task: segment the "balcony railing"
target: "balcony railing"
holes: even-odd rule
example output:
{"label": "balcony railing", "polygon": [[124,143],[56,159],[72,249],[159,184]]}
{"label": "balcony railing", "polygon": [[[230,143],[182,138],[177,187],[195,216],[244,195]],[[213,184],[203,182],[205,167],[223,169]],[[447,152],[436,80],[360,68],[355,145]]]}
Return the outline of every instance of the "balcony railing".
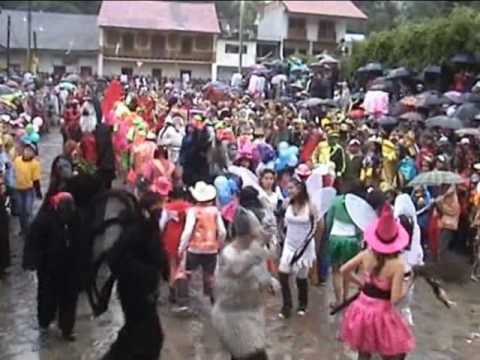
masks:
{"label": "balcony railing", "polygon": [[214,62],[215,54],[210,51],[202,51],[194,50],[190,53],[185,53],[178,50],[156,49],[149,49],[151,48],[143,49],[138,48],[127,50],[119,48],[118,53],[114,47],[103,47],[103,55],[107,57],[123,58],[127,58],[159,60],[170,60],[189,61],[210,62]]}
{"label": "balcony railing", "polygon": [[287,37],[288,35],[288,39],[297,40],[306,40],[306,29],[304,28],[290,28],[289,27]]}

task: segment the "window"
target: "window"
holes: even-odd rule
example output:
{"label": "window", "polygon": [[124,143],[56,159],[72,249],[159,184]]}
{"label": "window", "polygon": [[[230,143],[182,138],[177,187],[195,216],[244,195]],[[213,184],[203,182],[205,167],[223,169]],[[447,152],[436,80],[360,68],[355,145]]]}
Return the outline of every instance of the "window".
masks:
{"label": "window", "polygon": [[152,46],[151,44],[152,51],[152,55],[155,57],[161,57],[164,53],[166,46],[166,40],[165,36],[161,35],[154,35],[152,38]]}
{"label": "window", "polygon": [[80,74],[82,77],[91,76],[92,74],[92,67],[88,66],[81,66],[80,69]]}
{"label": "window", "polygon": [[125,33],[122,38],[123,42],[123,46],[124,50],[129,51],[133,50],[134,46],[134,35],[131,33]]}
{"label": "window", "polygon": [[63,65],[55,65],[53,69],[53,73],[56,75],[64,75],[66,72],[66,67]]}
{"label": "window", "polygon": [[129,67],[122,67],[121,70],[121,74],[123,75],[132,76],[133,74],[133,69]]}
{"label": "window", "polygon": [[162,76],[162,69],[157,68],[153,68],[155,69],[152,69],[152,77],[157,79],[160,80],[161,80]]}
{"label": "window", "polygon": [[210,36],[198,36],[197,38],[196,36],[195,42],[196,48],[200,50],[211,50],[212,46],[212,40]]}
{"label": "window", "polygon": [[299,30],[305,29],[306,25],[306,23],[305,19],[299,18],[290,18],[289,21],[289,27],[293,29],[301,29]]}
{"label": "window", "polygon": [[168,35],[168,47],[174,49],[176,49],[178,46],[178,35],[174,33]]}
{"label": "window", "polygon": [[335,23],[331,21],[320,21],[318,25],[318,37],[319,39],[332,40],[336,40],[336,36]]}
{"label": "window", "polygon": [[181,44],[181,52],[184,54],[188,54],[192,53],[192,44],[193,42],[191,37],[182,37]]}
{"label": "window", "polygon": [[142,33],[138,33],[136,37],[136,43],[138,47],[143,48],[147,48],[149,44],[149,37],[147,33],[141,32]]}
{"label": "window", "polygon": [[106,41],[108,45],[112,46],[116,46],[120,41],[120,34],[116,31],[107,31],[106,34]]}
{"label": "window", "polygon": [[[237,45],[230,44],[226,44],[225,47],[225,53],[230,54],[238,54],[239,52],[239,46]],[[248,46],[244,45],[242,47],[242,54],[246,54],[247,52],[247,47]]]}

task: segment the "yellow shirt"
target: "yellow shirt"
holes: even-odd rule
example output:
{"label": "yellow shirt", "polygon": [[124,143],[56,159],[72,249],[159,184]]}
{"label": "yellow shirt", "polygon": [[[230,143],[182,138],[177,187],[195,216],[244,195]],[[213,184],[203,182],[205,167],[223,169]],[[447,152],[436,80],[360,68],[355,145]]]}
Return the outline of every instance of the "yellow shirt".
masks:
{"label": "yellow shirt", "polygon": [[40,180],[41,173],[41,169],[40,162],[35,158],[30,161],[24,161],[22,157],[19,156],[14,159],[13,165],[15,170],[16,184],[16,189],[21,190],[25,190],[33,188],[33,183]]}

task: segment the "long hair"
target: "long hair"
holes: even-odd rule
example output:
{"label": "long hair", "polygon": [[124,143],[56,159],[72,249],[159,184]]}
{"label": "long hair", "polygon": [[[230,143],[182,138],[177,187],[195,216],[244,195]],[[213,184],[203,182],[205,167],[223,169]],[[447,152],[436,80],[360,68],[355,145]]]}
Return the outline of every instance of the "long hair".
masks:
{"label": "long hair", "polygon": [[295,176],[294,176],[291,181],[293,183],[300,189],[299,193],[295,197],[291,199],[291,203],[294,204],[299,205],[303,207],[308,204],[310,200],[305,182],[304,182]]}

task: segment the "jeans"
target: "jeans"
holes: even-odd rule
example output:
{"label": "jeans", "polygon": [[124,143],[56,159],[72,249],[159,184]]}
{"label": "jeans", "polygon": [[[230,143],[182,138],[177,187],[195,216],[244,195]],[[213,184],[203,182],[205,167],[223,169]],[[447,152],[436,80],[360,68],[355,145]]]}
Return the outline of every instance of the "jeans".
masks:
{"label": "jeans", "polygon": [[34,189],[20,190],[16,189],[15,194],[15,205],[19,216],[21,231],[24,235],[27,233],[33,211],[34,198],[35,194],[34,193]]}

